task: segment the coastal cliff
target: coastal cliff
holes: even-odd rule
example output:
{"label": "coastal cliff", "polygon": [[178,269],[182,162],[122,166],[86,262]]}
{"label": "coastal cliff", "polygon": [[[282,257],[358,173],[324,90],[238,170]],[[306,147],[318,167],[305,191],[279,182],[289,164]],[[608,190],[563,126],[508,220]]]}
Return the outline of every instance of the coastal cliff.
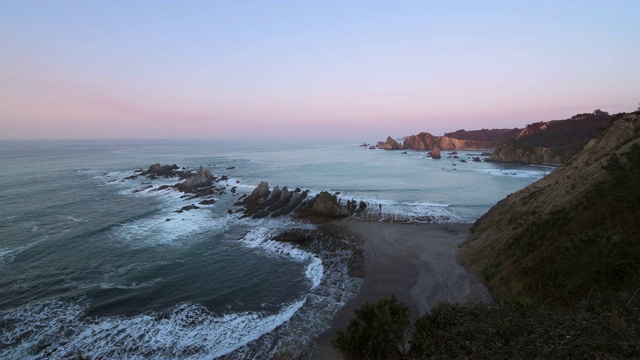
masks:
{"label": "coastal cliff", "polygon": [[640,170],[640,114],[636,112],[616,120],[610,128],[589,141],[582,151],[549,175],[500,201],[474,224],[471,237],[460,253],[461,261],[482,278],[497,298],[506,302],[542,303],[552,301],[559,306],[569,306],[586,297],[594,287],[600,286],[610,292],[635,290],[640,284]]}
{"label": "coastal cliff", "polygon": [[524,164],[546,164],[559,165],[565,162],[579,151],[593,137],[610,126],[611,122],[623,115],[609,115],[606,111],[596,110],[592,113],[578,114],[569,119],[534,123],[519,131],[516,136],[497,145],[491,157],[487,161]]}
{"label": "coastal cliff", "polygon": [[[422,132],[418,134],[405,137],[402,145],[404,149],[421,150],[429,150],[438,148],[442,150],[455,150],[460,149],[471,150],[492,149],[496,144],[496,140],[487,140],[473,139],[469,135],[467,139],[455,137],[456,136],[463,137],[465,130],[460,130],[455,133],[446,134],[443,136],[436,136],[426,132]],[[489,131],[502,132],[506,130],[499,129],[497,130],[486,130]]]}
{"label": "coastal cliff", "polygon": [[485,161],[506,163],[561,165],[582,149],[587,142],[599,133],[606,129],[616,120],[627,114],[623,113],[612,115],[604,111],[596,110],[591,113],[578,114],[568,119],[539,122],[527,125],[524,129],[504,129],[460,130],[439,136],[433,135],[427,132],[423,132],[405,137],[402,144],[390,137],[384,142],[378,142],[377,148],[387,150],[409,149],[422,151],[435,149],[444,150],[493,150],[492,155]]}

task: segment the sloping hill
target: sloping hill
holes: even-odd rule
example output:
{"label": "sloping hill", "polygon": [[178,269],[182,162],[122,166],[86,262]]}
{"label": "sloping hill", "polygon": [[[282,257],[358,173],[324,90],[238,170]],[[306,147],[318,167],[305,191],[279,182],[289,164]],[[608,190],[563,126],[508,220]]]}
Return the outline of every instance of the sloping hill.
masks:
{"label": "sloping hill", "polygon": [[610,128],[590,141],[583,150],[549,175],[499,202],[475,223],[468,243],[461,249],[460,258],[472,271],[480,275],[497,298],[508,302],[541,303],[552,301],[561,306],[570,306],[588,295],[593,286],[603,287],[613,292],[624,290],[634,292],[640,285],[640,113],[636,112],[614,122]]}
{"label": "sloping hill", "polygon": [[609,127],[612,122],[625,114],[612,115],[600,110],[596,110],[592,113],[578,114],[567,120],[558,120],[534,123],[519,131],[515,137],[507,139],[498,145],[491,156],[487,161],[529,164],[561,164],[577,153],[595,135]]}

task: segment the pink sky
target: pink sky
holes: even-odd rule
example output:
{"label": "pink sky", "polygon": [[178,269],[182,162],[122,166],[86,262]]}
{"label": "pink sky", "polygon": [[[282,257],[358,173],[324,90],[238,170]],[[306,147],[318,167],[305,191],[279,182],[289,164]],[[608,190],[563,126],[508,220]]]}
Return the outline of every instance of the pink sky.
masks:
{"label": "pink sky", "polygon": [[287,1],[261,2],[153,2],[55,2],[23,1],[0,4],[0,139],[57,138],[297,138],[371,141],[428,131],[435,134],[462,129],[520,127],[535,121],[561,119],[599,108],[612,113],[637,109],[640,98],[640,26],[634,15],[640,13],[640,3],[633,1],[587,2],[553,2],[473,1],[433,2],[322,2],[323,6]]}

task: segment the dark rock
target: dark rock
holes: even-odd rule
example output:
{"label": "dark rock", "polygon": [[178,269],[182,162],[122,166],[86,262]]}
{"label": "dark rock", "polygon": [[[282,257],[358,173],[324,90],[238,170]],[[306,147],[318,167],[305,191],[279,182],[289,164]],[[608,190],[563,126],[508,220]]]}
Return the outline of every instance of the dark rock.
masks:
{"label": "dark rock", "polygon": [[209,170],[205,170],[201,165],[196,173],[196,174],[186,179],[178,186],[178,190],[185,192],[190,192],[198,188],[207,186],[211,185],[213,179],[213,175]]}
{"label": "dark rock", "polygon": [[144,191],[153,187],[152,185],[147,185],[143,187],[138,189],[133,190],[132,193],[136,193]]}
{"label": "dark rock", "polygon": [[269,215],[269,212],[265,210],[260,210],[260,211],[256,213],[251,217],[254,219],[264,218],[265,217]]}
{"label": "dark rock", "polygon": [[436,147],[432,151],[428,153],[428,156],[434,159],[441,159],[441,154],[440,149]]}
{"label": "dark rock", "polygon": [[480,157],[472,157],[472,160],[475,162],[481,162],[481,161]]}
{"label": "dark rock", "polygon": [[236,168],[233,166],[229,167],[228,166],[227,170],[232,170]]}
{"label": "dark rock", "polygon": [[293,195],[293,193],[288,191],[288,187],[284,186],[279,197],[273,204],[268,207],[268,210],[271,212],[279,210],[282,206],[289,202]]}
{"label": "dark rock", "polygon": [[208,200],[204,200],[198,203],[201,205],[211,205],[215,203],[215,200],[213,199],[206,199]]}
{"label": "dark rock", "polygon": [[231,215],[233,214],[233,210],[232,209],[228,209],[227,212],[230,216]]}
{"label": "dark rock", "polygon": [[349,215],[348,210],[341,205],[339,203],[336,196],[324,191],[323,191],[311,200],[305,203],[305,205],[300,207],[297,214],[302,217],[332,218],[344,217]]}
{"label": "dark rock", "polygon": [[290,201],[286,204],[278,211],[277,215],[275,213],[274,216],[275,216],[285,215],[291,212],[298,207],[307,196],[308,194],[308,190],[307,190],[303,192],[293,192]]}
{"label": "dark rock", "polygon": [[169,165],[165,165],[163,166],[158,163],[151,165],[146,172],[147,175],[151,175],[168,177],[175,176],[175,172],[178,168],[179,167],[175,164]]}
{"label": "dark rock", "polygon": [[177,213],[183,213],[181,212],[197,209],[199,209],[199,207],[194,204],[189,205],[185,206],[180,209],[175,211]]}
{"label": "dark rock", "polygon": [[467,161],[463,159],[461,159],[460,162],[463,163],[467,163]]}

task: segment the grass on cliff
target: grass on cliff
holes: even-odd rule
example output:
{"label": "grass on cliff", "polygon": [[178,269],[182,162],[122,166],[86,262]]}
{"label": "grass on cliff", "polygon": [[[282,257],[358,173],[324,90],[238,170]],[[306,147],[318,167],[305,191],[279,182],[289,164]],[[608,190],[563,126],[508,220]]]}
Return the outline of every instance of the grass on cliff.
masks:
{"label": "grass on cliff", "polygon": [[572,307],[587,295],[594,286],[603,287],[612,293],[623,291],[633,292],[640,287],[640,145],[634,144],[629,151],[620,157],[612,155],[604,168],[609,178],[587,193],[579,204],[573,204],[552,212],[549,216],[523,224],[523,228],[511,240],[504,253],[491,262],[483,271],[483,275],[494,293],[500,300],[524,303],[541,303],[548,302],[561,307]]}

